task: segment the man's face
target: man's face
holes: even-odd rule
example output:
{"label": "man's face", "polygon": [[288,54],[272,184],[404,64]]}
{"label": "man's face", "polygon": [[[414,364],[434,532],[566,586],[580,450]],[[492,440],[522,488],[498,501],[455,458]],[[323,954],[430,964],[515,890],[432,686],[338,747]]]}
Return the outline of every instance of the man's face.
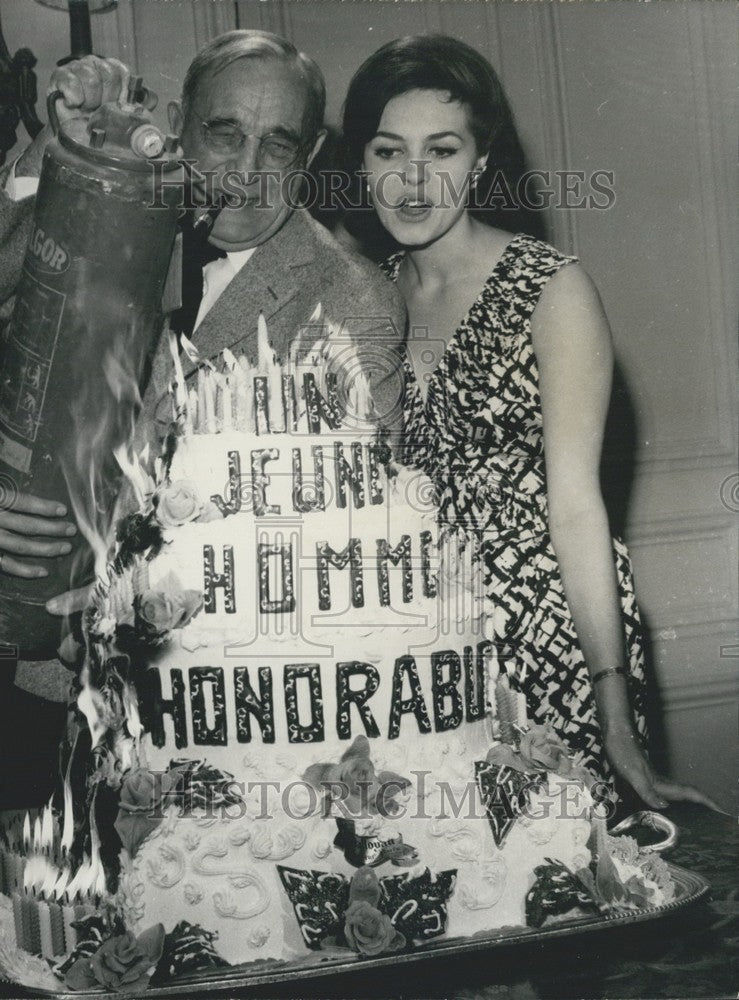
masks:
{"label": "man's face", "polygon": [[[201,79],[184,122],[181,139],[185,157],[195,160],[197,171],[215,171],[214,194],[230,193],[224,176],[229,170],[253,176],[248,184],[238,181],[240,201],[238,208],[225,207],[216,220],[209,239],[225,251],[246,249],[264,243],[282,226],[291,211],[290,194],[282,180],[286,174],[303,167],[310,162],[320,146],[323,136],[312,146],[306,147],[303,125],[307,94],[305,84],[296,70],[284,62],[269,58],[240,58],[214,75],[207,75]],[[302,145],[295,161],[281,168],[260,163],[260,138],[270,134],[281,135]],[[226,122],[238,127],[247,137],[241,148],[234,152],[217,151],[209,141],[203,123]]]}

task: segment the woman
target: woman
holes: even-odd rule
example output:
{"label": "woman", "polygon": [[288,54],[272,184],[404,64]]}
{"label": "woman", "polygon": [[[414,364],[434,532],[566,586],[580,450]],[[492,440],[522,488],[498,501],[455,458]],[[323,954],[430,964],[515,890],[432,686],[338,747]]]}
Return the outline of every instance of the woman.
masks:
{"label": "woman", "polygon": [[536,240],[484,225],[467,210],[482,173],[493,170],[500,123],[511,119],[499,81],[487,61],[463,42],[444,36],[416,36],[390,42],[369,58],[352,78],[344,108],[344,136],[350,158],[366,172],[369,197],[383,226],[404,249],[385,265],[406,299],[409,314],[408,377],[404,410],[407,449],[436,481],[444,520],[481,532],[485,586],[495,605],[495,640],[514,651],[515,681],[525,694],[531,721],[550,719],[560,734],[591,767],[608,774],[608,764],[652,807],[664,807],[672,798],[709,802],[698,792],[655,775],[643,751],[644,657],[628,554],[620,541],[612,540],[599,484],[599,461],[614,361],[609,328],[595,286],[577,261]]}

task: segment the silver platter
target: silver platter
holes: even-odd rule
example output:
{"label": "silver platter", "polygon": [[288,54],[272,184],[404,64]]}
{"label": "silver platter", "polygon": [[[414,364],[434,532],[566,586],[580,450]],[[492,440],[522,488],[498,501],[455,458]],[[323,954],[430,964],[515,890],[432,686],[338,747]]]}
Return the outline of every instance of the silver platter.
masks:
{"label": "silver platter", "polygon": [[[498,948],[544,942],[656,919],[696,903],[709,893],[709,885],[699,875],[668,863],[675,885],[675,898],[670,902],[659,906],[561,922],[542,928],[508,928],[464,938],[436,939],[409,952],[394,953],[378,957],[362,957],[342,951],[313,953],[298,961],[263,960],[180,977],[165,986],[148,988],[145,997],[192,997],[205,988],[209,992],[224,991],[234,996],[235,992],[266,984],[279,984],[386,967],[397,967],[433,958],[462,956]],[[75,1000],[82,997],[120,1000],[121,994],[89,991],[59,992],[25,987],[32,995],[63,1000]]]}

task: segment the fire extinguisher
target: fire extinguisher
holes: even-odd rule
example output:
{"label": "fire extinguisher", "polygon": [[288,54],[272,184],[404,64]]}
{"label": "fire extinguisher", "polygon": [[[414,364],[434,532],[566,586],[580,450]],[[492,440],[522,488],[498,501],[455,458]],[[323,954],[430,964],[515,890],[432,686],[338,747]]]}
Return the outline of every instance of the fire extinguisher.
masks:
{"label": "fire extinguisher", "polygon": [[177,186],[163,185],[154,198],[154,178],[172,177],[182,169],[174,140],[164,138],[145,113],[140,78],[132,79],[126,105],[104,105],[87,123],[77,118],[60,128],[55,104],[62,95],[54,92],[48,99],[49,120],[55,134],[44,154],[30,242],[5,339],[0,372],[0,493],[26,492],[63,503],[76,517],[80,530],[73,540],[71,554],[48,560],[48,577],[31,580],[0,574],[0,640],[18,646],[22,657],[35,660],[56,655],[62,622],[43,607],[50,597],[91,582],[95,571],[89,531],[103,533],[111,518],[122,472],[112,452],[129,437],[137,404],[136,383],[142,393],[147,361],[162,325],[161,302],[176,233],[179,211]]}

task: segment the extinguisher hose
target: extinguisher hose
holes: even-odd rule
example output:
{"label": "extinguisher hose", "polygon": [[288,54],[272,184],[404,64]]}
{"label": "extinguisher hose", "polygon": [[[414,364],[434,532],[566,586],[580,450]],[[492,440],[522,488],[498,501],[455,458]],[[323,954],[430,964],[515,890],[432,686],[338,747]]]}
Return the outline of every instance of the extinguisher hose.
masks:
{"label": "extinguisher hose", "polygon": [[47,105],[48,121],[55,136],[59,135],[59,120],[56,108],[57,101],[64,98],[64,94],[59,90],[54,90],[47,97]]}

